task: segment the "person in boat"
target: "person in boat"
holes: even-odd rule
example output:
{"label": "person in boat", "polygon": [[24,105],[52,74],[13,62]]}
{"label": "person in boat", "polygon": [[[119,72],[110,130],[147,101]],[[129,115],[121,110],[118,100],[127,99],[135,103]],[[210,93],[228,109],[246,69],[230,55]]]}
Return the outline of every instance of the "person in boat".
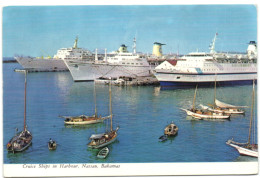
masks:
{"label": "person in boat", "polygon": [[50,138],[49,142],[51,147],[53,147],[53,145],[54,141]]}

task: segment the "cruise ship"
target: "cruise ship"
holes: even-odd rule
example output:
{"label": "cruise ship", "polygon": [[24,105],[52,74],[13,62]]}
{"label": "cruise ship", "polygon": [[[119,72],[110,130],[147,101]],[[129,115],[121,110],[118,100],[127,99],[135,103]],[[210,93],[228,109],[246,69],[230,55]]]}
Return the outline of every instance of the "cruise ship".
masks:
{"label": "cruise ship", "polygon": [[257,79],[257,45],[255,41],[250,41],[248,46],[247,53],[243,54],[239,54],[219,53],[215,52],[215,42],[218,34],[216,34],[210,46],[210,53],[200,52],[193,52],[174,60],[167,60],[162,63],[155,68],[155,75],[159,82],[162,87],[171,87],[175,88],[192,86],[198,83],[201,85],[208,85],[216,81],[225,85],[244,84],[252,83],[252,80]]}
{"label": "cruise ship", "polygon": [[99,78],[111,78],[128,77],[149,76],[154,68],[151,67],[144,56],[137,53],[136,50],[136,39],[134,38],[133,52],[128,52],[127,46],[123,44],[118,50],[107,55],[105,49],[105,55],[103,60],[98,60],[97,55],[97,49],[96,51],[95,60],[90,62],[90,61],[66,60],[65,59],[65,64],[66,64],[72,76],[74,81],[92,81]]}
{"label": "cruise ship", "polygon": [[21,66],[29,71],[34,72],[40,72],[59,71],[68,71],[68,69],[64,62],[64,60],[74,59],[77,60],[88,60],[93,56],[91,52],[85,49],[80,48],[79,49],[77,45],[78,41],[78,37],[76,37],[73,47],[67,48],[62,48],[58,50],[56,55],[53,56],[55,57],[28,57],[18,56],[14,57]]}

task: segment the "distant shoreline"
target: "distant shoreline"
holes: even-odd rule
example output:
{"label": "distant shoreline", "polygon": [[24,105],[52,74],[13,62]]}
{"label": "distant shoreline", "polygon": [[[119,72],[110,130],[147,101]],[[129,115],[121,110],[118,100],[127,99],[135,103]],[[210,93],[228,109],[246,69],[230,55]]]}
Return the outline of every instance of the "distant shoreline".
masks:
{"label": "distant shoreline", "polygon": [[17,61],[15,60],[3,60],[3,63],[17,63]]}

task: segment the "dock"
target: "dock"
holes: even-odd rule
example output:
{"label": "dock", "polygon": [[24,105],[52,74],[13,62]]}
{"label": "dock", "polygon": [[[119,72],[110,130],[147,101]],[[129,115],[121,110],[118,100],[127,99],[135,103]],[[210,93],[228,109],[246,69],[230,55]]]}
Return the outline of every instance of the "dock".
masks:
{"label": "dock", "polygon": [[[112,82],[111,83],[112,85],[121,86],[138,86],[155,85],[160,85],[158,80],[153,76],[148,76],[146,77],[121,77],[117,79],[111,79]],[[93,81],[97,84],[103,84],[108,85],[110,81],[110,79],[97,79]]]}

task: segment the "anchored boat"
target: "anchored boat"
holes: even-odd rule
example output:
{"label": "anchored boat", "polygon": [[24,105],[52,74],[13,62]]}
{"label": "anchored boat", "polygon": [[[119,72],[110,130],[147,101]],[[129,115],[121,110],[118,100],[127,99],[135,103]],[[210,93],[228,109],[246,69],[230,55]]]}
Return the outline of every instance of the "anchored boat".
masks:
{"label": "anchored boat", "polygon": [[108,147],[105,147],[101,149],[97,155],[97,157],[101,159],[105,159],[109,153],[109,151]]}
{"label": "anchored boat", "polygon": [[56,150],[57,146],[57,145],[56,141],[55,141],[51,139],[50,139],[48,143],[48,146],[49,150]]}
{"label": "anchored boat", "polygon": [[228,104],[227,104],[216,99],[216,79],[215,79],[214,96],[214,104],[208,104],[212,107],[205,106],[201,104],[200,105],[201,108],[205,110],[211,111],[217,113],[234,114],[243,114],[246,112],[238,108],[244,108],[248,106],[236,106]]}
{"label": "anchored boat", "polygon": [[197,119],[230,119],[230,114],[228,114],[217,112],[210,111],[206,110],[196,109],[195,106],[196,97],[197,89],[198,85],[196,85],[195,93],[194,94],[193,105],[191,109],[186,109],[180,108],[187,113],[187,115],[191,116]]}
{"label": "anchored boat", "polygon": [[233,138],[227,141],[226,144],[231,146],[232,147],[236,148],[239,153],[239,154],[254,157],[258,157],[258,145],[256,142],[256,136],[255,127],[252,126],[256,126],[255,119],[253,112],[254,112],[254,108],[255,100],[254,102],[255,96],[255,84],[253,80],[253,87],[252,98],[251,115],[249,128],[249,132],[248,139],[246,143],[241,143],[233,141]]}
{"label": "anchored boat", "polygon": [[110,116],[103,117],[99,116],[98,117],[96,102],[96,94],[95,83],[94,86],[94,96],[95,110],[95,114],[92,116],[81,115],[79,116],[59,116],[65,119],[64,123],[68,125],[82,125],[93,124],[102,122],[106,119],[110,118]]}
{"label": "anchored boat", "polygon": [[111,81],[109,87],[110,105],[110,121],[111,119],[110,127],[110,131],[104,132],[106,133],[96,134],[92,134],[90,138],[91,142],[89,144],[88,142],[88,147],[95,149],[103,147],[108,145],[112,143],[116,140],[117,136],[117,132],[119,128],[118,126],[114,131],[113,127],[112,118],[112,110],[111,93]]}
{"label": "anchored boat", "polygon": [[9,152],[13,152],[13,153],[17,152],[21,152],[23,151],[31,145],[33,136],[29,130],[27,130],[26,121],[26,95],[27,77],[27,71],[25,69],[25,84],[24,101],[24,127],[23,131],[20,132],[13,137],[7,144],[7,149]]}

